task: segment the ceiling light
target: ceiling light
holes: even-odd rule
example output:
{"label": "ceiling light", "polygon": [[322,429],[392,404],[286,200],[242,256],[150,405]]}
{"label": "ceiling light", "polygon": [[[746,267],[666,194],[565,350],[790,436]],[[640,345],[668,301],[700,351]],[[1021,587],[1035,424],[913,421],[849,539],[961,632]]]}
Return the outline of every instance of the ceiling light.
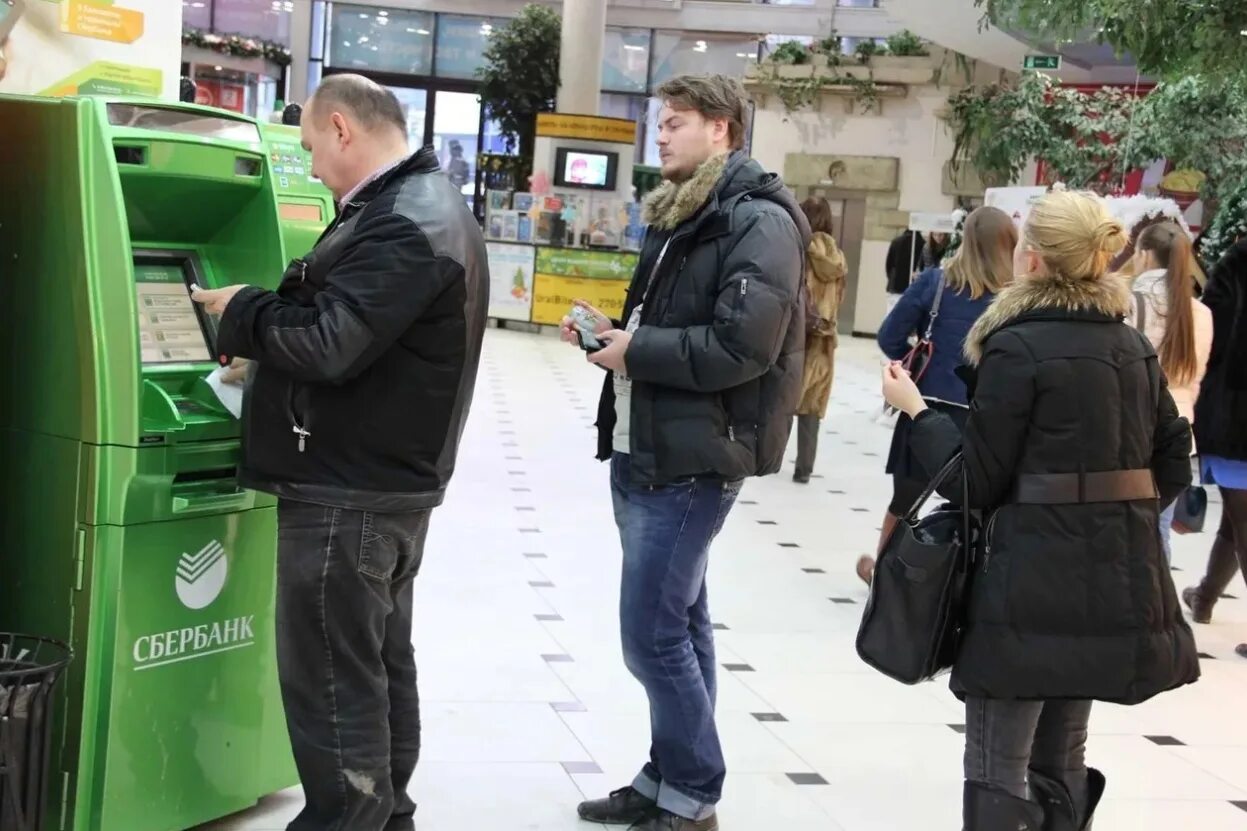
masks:
{"label": "ceiling light", "polygon": [[384,17],[388,16],[389,12],[385,10],[382,10],[378,12],[378,16]]}
{"label": "ceiling light", "polygon": [[366,13],[360,13],[359,16],[360,18],[365,20],[369,19],[370,15]]}
{"label": "ceiling light", "polygon": [[749,58],[754,57],[754,56],[748,53],[736,53],[736,57],[743,58]]}
{"label": "ceiling light", "polygon": [[375,19],[378,24],[388,24],[389,18],[379,17]]}
{"label": "ceiling light", "polygon": [[206,4],[203,2],[194,2],[190,4],[192,8],[204,8]]}
{"label": "ceiling light", "polygon": [[429,30],[421,28],[421,29],[416,30],[416,33],[422,36],[427,36],[431,34]]}
{"label": "ceiling light", "polygon": [[369,42],[369,37],[365,36],[361,36],[358,40],[358,44],[363,44]]}
{"label": "ceiling light", "polygon": [[631,51],[644,51],[645,47],[638,45],[626,44],[622,47],[626,50]]}
{"label": "ceiling light", "polygon": [[214,66],[214,70],[219,72],[223,70],[223,67],[219,65],[215,65],[217,66]]}
{"label": "ceiling light", "polygon": [[706,41],[702,40],[698,40],[693,48],[693,51],[701,52],[703,53],[707,51],[708,47]]}

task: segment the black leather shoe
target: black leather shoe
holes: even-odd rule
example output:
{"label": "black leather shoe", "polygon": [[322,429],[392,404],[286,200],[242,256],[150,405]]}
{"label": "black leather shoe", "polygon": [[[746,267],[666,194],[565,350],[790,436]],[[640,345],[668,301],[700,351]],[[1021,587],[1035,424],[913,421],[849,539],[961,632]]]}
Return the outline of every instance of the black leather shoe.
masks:
{"label": "black leather shoe", "polygon": [[1062,782],[1031,769],[1028,776],[1030,788],[1045,812],[1042,831],[1090,831],[1095,812],[1106,788],[1106,780],[1103,774],[1097,770],[1089,768],[1087,772],[1087,805],[1081,815],[1068,789]]}
{"label": "black leather shoe", "polygon": [[579,817],[583,820],[610,825],[631,825],[645,820],[658,811],[656,803],[643,795],[630,786],[612,792],[607,798],[582,802],[578,807]]}
{"label": "black leather shoe", "polygon": [[691,820],[675,815],[663,810],[659,810],[648,818],[639,821],[631,827],[631,831],[718,831],[719,827],[716,814],[701,820]]}
{"label": "black leather shoe", "polygon": [[1038,804],[980,783],[966,781],[964,787],[963,815],[965,831],[1044,831],[1044,809]]}

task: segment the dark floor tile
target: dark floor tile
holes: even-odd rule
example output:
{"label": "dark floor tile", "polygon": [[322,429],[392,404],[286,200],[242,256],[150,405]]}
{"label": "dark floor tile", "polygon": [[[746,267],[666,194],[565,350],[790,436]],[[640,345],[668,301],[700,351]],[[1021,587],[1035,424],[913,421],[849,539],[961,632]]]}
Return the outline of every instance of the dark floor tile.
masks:
{"label": "dark floor tile", "polygon": [[871,509],[867,508],[855,508],[851,508],[851,512],[865,513],[869,513]]}
{"label": "dark floor tile", "polygon": [[828,493],[834,495],[845,495],[847,491],[839,490],[829,490]]}
{"label": "dark floor tile", "polygon": [[816,773],[788,773],[787,776],[793,784],[800,785],[825,785],[829,784],[826,779]]}
{"label": "dark floor tile", "polygon": [[755,506],[758,504],[756,501],[746,500],[739,501],[739,505]]}
{"label": "dark floor tile", "polygon": [[729,631],[729,627],[725,624],[719,623],[712,623],[712,629],[716,631]]}
{"label": "dark floor tile", "polygon": [[578,774],[599,774],[604,773],[597,763],[593,762],[575,761],[577,762],[562,762],[561,764],[567,774],[571,775]]}
{"label": "dark floor tile", "polygon": [[855,605],[857,601],[851,598],[841,598],[833,597],[829,599],[835,604],[842,605]]}
{"label": "dark floor tile", "polygon": [[1227,593],[1223,593],[1220,598],[1225,599],[1236,600],[1239,599],[1235,596]]}
{"label": "dark floor tile", "polygon": [[527,553],[523,553],[525,558],[534,559],[546,559],[548,558],[547,554],[538,552],[531,552]]}
{"label": "dark floor tile", "polygon": [[534,615],[536,620],[542,622],[561,622],[564,620],[562,616],[554,613],[538,613]]}
{"label": "dark floor tile", "polygon": [[523,456],[516,456],[506,456],[505,459],[507,461],[523,461]]}
{"label": "dark floor tile", "polygon": [[515,493],[530,493],[532,489],[525,487],[514,487],[510,490]]}
{"label": "dark floor tile", "polygon": [[758,722],[785,723],[789,721],[781,714],[777,713],[752,713],[752,715]]}
{"label": "dark floor tile", "polygon": [[542,654],[541,656],[542,660],[548,663],[570,663],[574,662],[573,657],[567,654],[561,653],[555,654]]}
{"label": "dark floor tile", "polygon": [[773,526],[777,525],[777,521],[765,520],[759,520],[757,524],[768,526]]}
{"label": "dark floor tile", "polygon": [[1243,811],[1247,811],[1247,801],[1231,801],[1230,804],[1234,806]]}
{"label": "dark floor tile", "polygon": [[1198,658],[1208,660],[1215,660],[1215,656],[1205,652],[1198,652]]}
{"label": "dark floor tile", "polygon": [[522,528],[518,529],[520,533],[529,534],[540,534],[541,532],[539,528]]}
{"label": "dark floor tile", "polygon": [[515,510],[519,512],[535,512],[536,508],[533,506],[516,506]]}
{"label": "dark floor tile", "polygon": [[508,471],[508,474],[512,476],[522,476],[526,475],[526,471]]}
{"label": "dark floor tile", "polygon": [[1146,739],[1159,746],[1185,746],[1185,743],[1171,736],[1145,736]]}
{"label": "dark floor tile", "polygon": [[965,724],[948,724],[949,728],[955,732],[962,735],[966,734],[966,729],[967,729]]}
{"label": "dark floor tile", "polygon": [[547,580],[533,580],[528,582],[529,586],[535,588],[554,588],[554,583]]}
{"label": "dark floor tile", "polygon": [[747,664],[741,663],[726,663],[722,665],[724,669],[731,672],[753,672],[755,671],[753,667]]}
{"label": "dark floor tile", "polygon": [[796,543],[786,542],[784,543],[779,543],[779,547],[790,548],[797,548],[801,547]]}
{"label": "dark floor tile", "polygon": [[802,569],[805,573],[812,574],[826,574],[825,570],[821,568],[804,568]]}

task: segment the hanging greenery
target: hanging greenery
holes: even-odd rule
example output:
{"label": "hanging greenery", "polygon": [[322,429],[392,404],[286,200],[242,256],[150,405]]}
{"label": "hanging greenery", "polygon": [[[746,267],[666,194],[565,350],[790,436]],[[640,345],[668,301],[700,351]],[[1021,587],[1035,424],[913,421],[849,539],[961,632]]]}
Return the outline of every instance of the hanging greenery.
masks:
{"label": "hanging greenery", "polygon": [[974,0],[984,12],[984,24],[1028,33],[1033,39],[1055,43],[1093,39],[1112,45],[1119,54],[1130,53],[1144,75],[1175,79],[1199,73],[1216,78],[1247,76],[1242,54],[1244,43],[1242,32],[1247,30],[1247,4],[1240,0]]}
{"label": "hanging greenery", "polygon": [[1210,271],[1216,265],[1227,250],[1240,238],[1247,235],[1247,179],[1240,179],[1231,186],[1224,188],[1224,196],[1213,220],[1204,235],[1199,253],[1206,271]]}
{"label": "hanging greenery", "polygon": [[495,29],[483,54],[484,64],[477,72],[481,82],[480,97],[482,106],[499,125],[509,150],[517,150],[526,167],[531,164],[534,150],[537,113],[554,111],[559,85],[559,60],[561,41],[561,20],[557,12],[546,6],[528,4],[505,26]]}
{"label": "hanging greenery", "polygon": [[752,80],[765,88],[766,93],[775,95],[784,106],[786,112],[790,114],[802,111],[817,109],[825,90],[832,88],[847,88],[852,99],[862,113],[878,112],[882,101],[882,86],[871,77],[861,78],[852,74],[839,72],[835,66],[829,64],[827,69],[812,68],[810,76],[798,78],[782,78],[773,71],[771,75],[754,74]]}
{"label": "hanging greenery", "polygon": [[811,62],[812,52],[811,48],[796,40],[792,40],[782,43],[771,52],[768,58],[771,62],[781,65],[803,65]]}
{"label": "hanging greenery", "polygon": [[1192,168],[1206,173],[1204,195],[1215,197],[1220,188],[1247,176],[1247,83],[1220,83],[1199,77],[1161,84],[1141,99],[1121,87],[1104,87],[1090,93],[1060,86],[1042,74],[1026,73],[1018,82],[968,87],[949,98],[949,122],[955,137],[953,160],[955,168],[970,162],[987,184],[1000,185],[1015,182],[1032,159],[1043,159],[1050,181],[1063,181],[1073,187],[1113,193],[1127,174],[1163,158],[1180,168]]}
{"label": "hanging greenery", "polygon": [[182,35],[182,44],[199,47],[225,55],[244,58],[262,58],[283,67],[291,64],[291,53],[289,48],[280,43],[265,40],[260,38],[229,34],[225,35],[192,28],[184,28]]}

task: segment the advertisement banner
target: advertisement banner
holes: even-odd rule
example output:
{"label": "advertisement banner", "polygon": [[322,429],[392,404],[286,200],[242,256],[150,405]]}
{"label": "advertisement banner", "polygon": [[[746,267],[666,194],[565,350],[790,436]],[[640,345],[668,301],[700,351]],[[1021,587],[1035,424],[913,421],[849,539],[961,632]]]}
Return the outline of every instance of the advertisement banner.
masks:
{"label": "advertisement banner", "polygon": [[539,272],[535,275],[531,322],[543,325],[559,325],[576,300],[584,300],[615,320],[622,316],[625,297],[631,279],[615,280],[596,278],[570,277]]}
{"label": "advertisement banner", "polygon": [[536,136],[543,137],[588,140],[633,145],[636,141],[637,126],[635,121],[617,118],[556,113],[539,113],[537,117]]}
{"label": "advertisement banner", "polygon": [[0,93],[45,95],[54,97],[84,94],[149,96],[177,100],[180,80],[182,3],[159,0],[0,0]]}
{"label": "advertisement banner", "polygon": [[493,318],[529,322],[533,303],[534,248],[526,245],[512,245],[488,241],[486,245],[490,277],[490,299],[488,315]]}
{"label": "advertisement banner", "polygon": [[595,279],[630,281],[638,259],[637,254],[629,252],[605,251],[541,247],[537,249],[536,271],[547,274]]}
{"label": "advertisement banner", "polygon": [[985,206],[998,208],[1011,216],[1019,228],[1023,225],[1030,212],[1031,206],[1046,195],[1048,188],[1040,186],[1033,187],[1006,187],[988,188],[985,193]]}

